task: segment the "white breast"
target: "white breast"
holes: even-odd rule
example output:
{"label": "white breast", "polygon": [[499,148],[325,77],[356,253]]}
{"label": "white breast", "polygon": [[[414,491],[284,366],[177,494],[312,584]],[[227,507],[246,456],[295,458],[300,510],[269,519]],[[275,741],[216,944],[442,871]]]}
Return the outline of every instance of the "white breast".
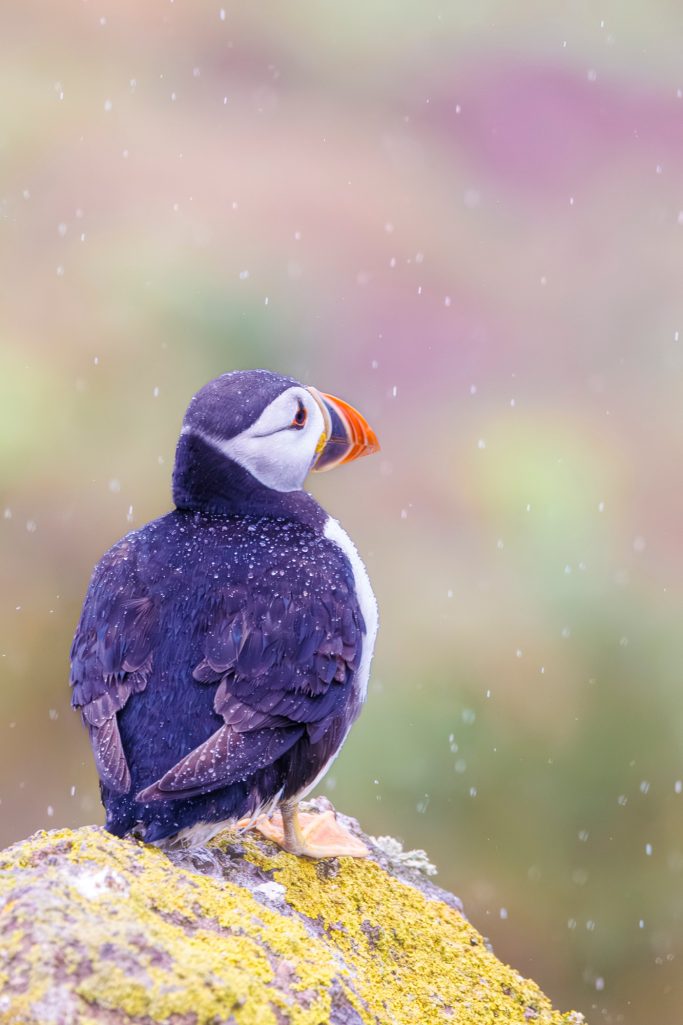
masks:
{"label": "white breast", "polygon": [[[337,521],[330,517],[325,524],[324,536],[338,546],[348,558],[352,569],[354,580],[354,587],[367,632],[362,641],[361,658],[353,685],[357,695],[359,705],[365,700],[378,624],[378,612],[376,600],[372,590],[366,569],[352,541]],[[325,775],[341,750],[352,724],[349,724],[347,732],[336,750],[314,779],[296,795],[296,800],[301,800],[310,792]]]}
{"label": "white breast", "polygon": [[339,546],[349,560],[353,572],[356,594],[367,631],[362,643],[361,660],[354,683],[361,702],[365,700],[378,623],[378,608],[366,569],[353,543],[338,521],[330,517],[325,525],[324,536]]}

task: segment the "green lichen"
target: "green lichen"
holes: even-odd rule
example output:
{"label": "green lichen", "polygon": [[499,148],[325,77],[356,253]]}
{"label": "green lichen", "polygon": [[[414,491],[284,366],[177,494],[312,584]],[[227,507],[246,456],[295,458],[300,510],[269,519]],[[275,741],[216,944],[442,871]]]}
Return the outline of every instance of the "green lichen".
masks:
{"label": "green lichen", "polygon": [[390,865],[401,866],[418,871],[427,876],[434,876],[438,874],[436,866],[430,861],[426,852],[422,849],[404,850],[401,841],[391,836],[369,837],[375,846],[379,848],[386,856]]}
{"label": "green lichen", "polygon": [[[117,839],[96,827],[39,834],[0,855],[0,1024],[41,1025],[45,1022],[210,1025],[227,1021],[240,1025],[326,1025],[340,1004],[355,1009],[364,1025],[449,1022],[458,1023],[528,1022],[530,1012],[541,1025],[570,1025],[572,1018],[556,1013],[536,986],[496,960],[474,929],[456,911],[392,877],[374,862],[345,859],[330,863],[315,863],[279,852],[264,840],[241,841],[242,858],[220,854],[220,840],[215,857],[224,859],[214,876],[178,867],[156,848]],[[282,906],[262,902],[246,887],[223,877],[237,861],[263,883],[270,879],[284,887]]]}

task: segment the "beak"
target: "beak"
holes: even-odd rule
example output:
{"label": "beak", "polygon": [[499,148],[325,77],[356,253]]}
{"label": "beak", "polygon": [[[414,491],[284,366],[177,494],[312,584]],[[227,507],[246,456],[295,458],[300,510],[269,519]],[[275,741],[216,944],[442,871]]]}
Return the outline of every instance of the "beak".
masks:
{"label": "beak", "polygon": [[324,422],[324,430],[319,442],[314,463],[311,468],[315,472],[325,471],[365,455],[373,454],[381,449],[376,435],[363,416],[349,404],[338,398],[318,391],[312,387],[308,387],[310,392],[321,410]]}

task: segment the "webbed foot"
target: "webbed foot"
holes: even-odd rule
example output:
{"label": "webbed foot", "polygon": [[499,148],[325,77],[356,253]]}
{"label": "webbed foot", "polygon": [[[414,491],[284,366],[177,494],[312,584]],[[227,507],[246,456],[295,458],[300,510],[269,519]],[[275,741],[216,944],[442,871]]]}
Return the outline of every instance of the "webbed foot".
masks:
{"label": "webbed foot", "polygon": [[271,816],[260,816],[251,826],[290,853],[317,859],[347,856],[354,857],[368,857],[370,852],[364,843],[354,836],[338,822],[333,811],[329,810],[318,814],[298,811],[298,805],[284,805]]}

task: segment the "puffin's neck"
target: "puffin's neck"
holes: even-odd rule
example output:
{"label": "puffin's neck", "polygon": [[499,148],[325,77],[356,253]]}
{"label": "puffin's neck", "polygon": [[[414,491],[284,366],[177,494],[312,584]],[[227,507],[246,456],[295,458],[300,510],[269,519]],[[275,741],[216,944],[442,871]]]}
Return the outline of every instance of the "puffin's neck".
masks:
{"label": "puffin's neck", "polygon": [[278,492],[263,485],[244,468],[217,451],[200,436],[189,433],[181,435],[178,443],[173,478],[173,500],[178,509],[195,510],[222,515],[239,515],[284,517],[297,520],[318,531],[323,531],[328,516],[311,495],[304,491]]}

